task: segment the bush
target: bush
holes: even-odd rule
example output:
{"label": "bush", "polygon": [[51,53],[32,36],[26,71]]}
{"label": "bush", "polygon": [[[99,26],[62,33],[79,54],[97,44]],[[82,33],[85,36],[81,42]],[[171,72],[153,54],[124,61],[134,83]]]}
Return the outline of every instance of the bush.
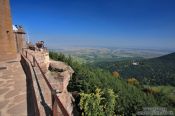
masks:
{"label": "bush", "polygon": [[115,112],[116,96],[113,91],[112,89],[108,89],[105,93],[99,89],[97,88],[95,92],[96,93],[81,93],[80,96],[81,94],[80,106],[82,110],[83,110],[82,115],[90,116],[94,115],[92,116],[111,116],[115,115]]}

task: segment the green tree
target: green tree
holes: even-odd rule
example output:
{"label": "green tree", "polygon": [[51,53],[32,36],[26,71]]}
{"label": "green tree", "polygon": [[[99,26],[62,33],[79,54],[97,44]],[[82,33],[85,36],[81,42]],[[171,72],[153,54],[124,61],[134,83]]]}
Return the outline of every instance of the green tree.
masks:
{"label": "green tree", "polygon": [[104,102],[105,101],[104,105],[105,103],[104,107],[105,115],[108,116],[114,116],[115,114],[115,110],[116,100],[118,96],[116,96],[112,89],[108,89],[104,95],[105,95],[105,96]]}
{"label": "green tree", "polygon": [[117,96],[114,93],[112,89],[109,89],[105,91],[107,92],[101,91],[102,90],[97,88],[95,91],[95,93],[88,93],[90,94],[84,93],[79,94],[81,95],[80,106],[82,110],[85,110],[82,113],[82,115],[93,116],[114,116],[115,114],[114,110],[115,111],[116,100]]}
{"label": "green tree", "polygon": [[96,93],[95,94],[93,93],[88,94],[84,93],[79,94],[81,95],[80,106],[83,111],[84,109],[84,112],[82,112],[82,115],[91,116],[102,116],[104,115],[103,110],[103,106],[100,104],[101,102],[104,98],[101,97],[103,93],[102,93],[100,89],[96,89]]}

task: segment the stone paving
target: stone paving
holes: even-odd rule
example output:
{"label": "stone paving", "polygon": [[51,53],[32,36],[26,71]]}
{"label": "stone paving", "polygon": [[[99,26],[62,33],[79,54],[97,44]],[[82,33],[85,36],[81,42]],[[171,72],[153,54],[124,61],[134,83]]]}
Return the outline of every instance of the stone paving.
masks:
{"label": "stone paving", "polygon": [[26,82],[26,77],[21,65],[19,56],[17,59],[11,61],[1,62],[0,63],[0,116],[24,116],[28,115],[27,110],[27,105]]}

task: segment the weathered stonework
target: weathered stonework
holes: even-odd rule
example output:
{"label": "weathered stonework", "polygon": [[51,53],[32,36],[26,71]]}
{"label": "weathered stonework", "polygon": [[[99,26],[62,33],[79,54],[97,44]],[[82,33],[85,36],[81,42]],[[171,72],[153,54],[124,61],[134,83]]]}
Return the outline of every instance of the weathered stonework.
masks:
{"label": "weathered stonework", "polygon": [[[43,72],[45,73],[46,77],[51,85],[53,89],[55,89],[59,98],[59,99],[64,107],[67,111],[70,116],[73,116],[74,98],[73,98],[71,93],[68,92],[67,87],[69,83],[71,77],[74,72],[72,68],[64,63],[65,62],[49,60],[49,55],[47,51],[40,50],[40,51],[35,50],[35,51],[29,49],[25,49],[23,55],[24,53],[24,56],[26,52],[25,51],[27,51],[27,57],[34,67],[37,64],[33,64],[33,57],[34,55],[36,59]],[[46,84],[43,88],[47,86]],[[46,97],[44,98],[50,98],[48,97],[44,96]],[[45,94],[48,95],[50,96],[50,94]],[[40,71],[39,74],[41,74]],[[43,83],[47,84],[44,82],[43,82]],[[49,91],[48,89],[47,91]],[[48,70],[49,69],[51,70]]]}
{"label": "weathered stonework", "polygon": [[12,28],[12,22],[10,10],[9,0],[0,0],[0,61],[2,61],[16,58],[16,44]]}
{"label": "weathered stonework", "polygon": [[72,68],[64,63],[65,62],[57,61],[52,61],[51,59],[49,67],[49,69],[52,71],[47,73],[48,80],[50,81],[52,86],[53,86],[53,88],[57,90],[58,94],[58,96],[65,109],[66,109],[69,115],[72,116],[73,114],[73,109],[74,97],[73,99],[72,94],[67,91],[67,87],[69,83],[71,77],[74,72]]}
{"label": "weathered stonework", "polygon": [[60,91],[58,92],[64,92],[66,91],[67,93],[67,87],[69,83],[71,77],[74,72],[72,68],[64,63],[65,62],[57,61],[50,60],[50,63],[49,68],[51,71],[51,77],[54,77],[55,80],[58,81],[58,88],[55,88]]}
{"label": "weathered stonework", "polygon": [[32,64],[33,62],[33,57],[34,55],[36,59],[40,66],[42,70],[42,71],[46,73],[48,71],[49,63],[49,53],[46,51],[34,51],[29,49],[25,49],[26,52],[27,50],[28,55],[27,53],[27,57],[31,62]]}
{"label": "weathered stonework", "polygon": [[26,44],[25,35],[26,34],[21,26],[16,27],[16,30],[12,30],[14,31],[14,33],[16,44],[18,54],[20,51],[21,53],[22,48],[26,48]]}

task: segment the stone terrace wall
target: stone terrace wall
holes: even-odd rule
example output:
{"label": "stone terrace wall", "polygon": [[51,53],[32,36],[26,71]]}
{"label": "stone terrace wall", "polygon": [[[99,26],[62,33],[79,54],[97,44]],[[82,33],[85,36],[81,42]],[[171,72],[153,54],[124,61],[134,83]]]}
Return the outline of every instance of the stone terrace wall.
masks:
{"label": "stone terrace wall", "polygon": [[[74,99],[71,94],[71,93],[68,92],[67,89],[68,84],[71,77],[74,72],[72,68],[64,63],[65,62],[49,60],[49,53],[45,51],[35,51],[27,49],[25,49],[23,53],[25,56],[26,54],[25,50],[26,51],[28,52],[27,57],[32,64],[33,66],[33,57],[34,55],[36,59],[45,75],[52,87],[53,88],[56,90],[58,97],[63,106],[67,111],[70,116],[73,116]],[[45,83],[45,85],[42,86],[44,87],[41,87],[43,92],[46,99],[49,98],[48,95],[50,96],[50,94],[46,93],[50,91],[48,90],[44,90],[43,88],[46,88],[47,86],[46,84],[45,81],[39,83],[43,84]],[[41,74],[39,70],[37,68],[36,72],[38,76],[38,80],[39,78],[41,82],[42,79],[44,78],[38,74]],[[48,70],[48,66],[49,68],[51,70]],[[45,101],[49,101],[51,100],[47,100]],[[36,67],[33,68],[36,69]],[[48,106],[50,104],[49,102]],[[53,71],[56,70],[58,71]]]}
{"label": "stone terrace wall", "polygon": [[29,108],[28,109],[30,113],[30,115],[37,116],[39,115],[39,112],[45,112],[41,109],[38,109],[38,108],[40,105],[40,101],[38,89],[36,82],[36,81],[32,67],[29,61],[21,55],[21,61],[20,61],[24,71],[26,75],[27,89],[27,93],[28,107],[31,107]]}
{"label": "stone terrace wall", "polygon": [[[25,49],[25,52],[26,50],[29,54],[28,53],[27,57],[31,62],[32,63],[33,63],[33,59],[32,54],[34,56],[35,56],[36,59],[40,66],[42,70],[42,71],[46,73],[48,71],[49,63],[49,53],[45,51],[34,51],[29,49]],[[32,55],[30,55],[31,53]]]}

